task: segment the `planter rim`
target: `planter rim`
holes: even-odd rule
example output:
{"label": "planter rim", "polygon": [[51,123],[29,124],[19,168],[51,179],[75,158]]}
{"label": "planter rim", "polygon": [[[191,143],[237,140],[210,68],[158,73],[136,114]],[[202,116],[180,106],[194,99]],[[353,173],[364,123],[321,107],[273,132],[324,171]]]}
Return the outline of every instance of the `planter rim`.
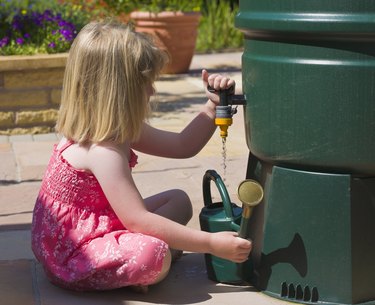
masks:
{"label": "planter rim", "polygon": [[52,68],[65,67],[67,58],[69,53],[59,53],[57,54],[50,54],[28,55],[20,55],[0,56],[0,71],[25,70],[29,70],[43,68]]}

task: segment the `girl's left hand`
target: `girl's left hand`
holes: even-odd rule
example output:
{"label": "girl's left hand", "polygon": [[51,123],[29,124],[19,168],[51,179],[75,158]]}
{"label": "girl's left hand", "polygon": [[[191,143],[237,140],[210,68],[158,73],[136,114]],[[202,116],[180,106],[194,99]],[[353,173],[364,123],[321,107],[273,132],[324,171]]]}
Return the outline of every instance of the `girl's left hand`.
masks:
{"label": "girl's left hand", "polygon": [[202,72],[202,78],[205,91],[207,98],[214,102],[216,104],[220,103],[219,102],[219,98],[218,94],[211,92],[208,91],[207,86],[209,86],[213,88],[217,91],[224,89],[227,89],[235,85],[235,81],[231,79],[220,74],[213,74],[209,75],[208,71],[203,69]]}

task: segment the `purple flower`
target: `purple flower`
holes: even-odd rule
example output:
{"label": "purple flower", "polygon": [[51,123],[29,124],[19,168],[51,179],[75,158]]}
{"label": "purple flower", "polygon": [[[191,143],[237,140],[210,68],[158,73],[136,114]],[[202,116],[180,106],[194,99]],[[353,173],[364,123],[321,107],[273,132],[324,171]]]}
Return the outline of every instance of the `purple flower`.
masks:
{"label": "purple flower", "polygon": [[43,19],[42,15],[36,12],[33,12],[32,15],[32,17],[31,17],[33,20],[36,26],[42,26],[43,20]]}
{"label": "purple flower", "polygon": [[23,38],[18,38],[17,37],[16,42],[18,45],[22,45],[24,42]]}
{"label": "purple flower", "polygon": [[6,36],[4,37],[0,40],[0,48],[6,46],[9,42],[10,38],[9,40],[9,37]]}
{"label": "purple flower", "polygon": [[47,44],[47,48],[52,49],[61,48],[66,48],[75,37],[77,33],[75,25],[69,21],[63,19],[60,13],[56,14],[50,10],[46,10],[42,13],[36,12],[31,10],[27,10],[27,14],[22,14],[21,10],[18,10],[14,16],[7,33],[2,34],[5,36],[0,37],[0,47],[4,47],[13,41],[20,46],[28,43],[41,41],[47,37],[55,36]]}
{"label": "purple flower", "polygon": [[65,29],[61,29],[60,32],[61,35],[64,36],[64,37],[66,41],[70,41],[73,40],[73,35],[72,31]]}
{"label": "purple flower", "polygon": [[58,22],[58,26],[63,27],[67,25],[67,22],[63,20],[59,20]]}
{"label": "purple flower", "polygon": [[42,16],[42,18],[46,21],[53,21],[53,14],[51,10],[45,10]]}
{"label": "purple flower", "polygon": [[18,30],[20,30],[22,26],[21,25],[20,21],[16,19],[14,19],[12,24],[12,28],[17,31]]}

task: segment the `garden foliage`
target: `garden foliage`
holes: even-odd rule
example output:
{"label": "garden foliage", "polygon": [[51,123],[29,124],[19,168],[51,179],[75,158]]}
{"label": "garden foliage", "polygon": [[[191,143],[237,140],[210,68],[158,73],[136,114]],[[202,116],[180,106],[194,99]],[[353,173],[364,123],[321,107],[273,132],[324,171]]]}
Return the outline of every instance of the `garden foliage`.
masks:
{"label": "garden foliage", "polygon": [[74,38],[82,27],[92,19],[104,18],[108,17],[116,19],[122,14],[127,14],[134,10],[158,12],[162,10],[200,11],[202,15],[199,27],[196,50],[205,52],[220,50],[228,48],[237,48],[242,46],[243,40],[241,32],[234,27],[234,19],[238,9],[238,0],[233,0],[0,0],[0,55],[29,55],[41,53],[58,53],[68,51]]}
{"label": "garden foliage", "polygon": [[28,55],[38,53],[56,53],[68,51],[73,40],[82,26],[89,21],[90,14],[79,6],[71,3],[61,3],[51,0],[3,0],[0,4],[0,55]]}

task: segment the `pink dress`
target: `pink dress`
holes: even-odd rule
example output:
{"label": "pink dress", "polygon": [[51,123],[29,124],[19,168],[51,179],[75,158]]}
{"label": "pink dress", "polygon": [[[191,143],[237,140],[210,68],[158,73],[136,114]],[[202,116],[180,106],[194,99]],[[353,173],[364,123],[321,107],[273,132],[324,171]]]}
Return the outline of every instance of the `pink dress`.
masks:
{"label": "pink dress", "polygon": [[[48,277],[54,284],[67,288],[77,290],[107,290],[132,285],[147,285],[153,282],[160,273],[168,247],[164,241],[150,236],[131,232],[124,227],[112,209],[101,188],[95,176],[85,171],[73,168],[63,157],[62,152],[73,143],[69,142],[60,149],[55,145],[36,203],[33,213],[32,230],[32,249],[36,257],[43,266]],[[130,168],[134,167],[137,162],[137,156],[131,150]]]}

